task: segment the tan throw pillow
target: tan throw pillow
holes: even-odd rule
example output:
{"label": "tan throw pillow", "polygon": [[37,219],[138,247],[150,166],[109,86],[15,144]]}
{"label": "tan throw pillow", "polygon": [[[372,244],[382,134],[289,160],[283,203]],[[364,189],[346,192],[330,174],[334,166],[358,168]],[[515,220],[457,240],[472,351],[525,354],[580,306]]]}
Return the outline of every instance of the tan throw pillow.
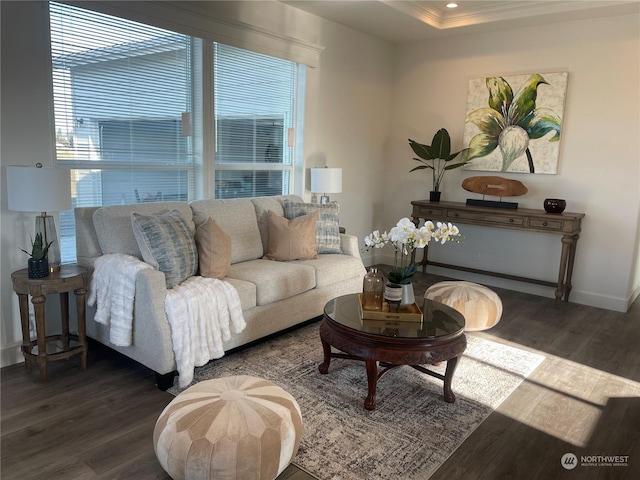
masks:
{"label": "tan throw pillow", "polygon": [[268,210],[269,239],[268,244],[268,250],[265,257],[272,260],[283,261],[312,259],[317,258],[316,241],[315,235],[318,212],[289,220],[276,214]]}
{"label": "tan throw pillow", "polygon": [[199,272],[201,276],[205,277],[222,279],[229,274],[231,263],[231,237],[222,230],[212,217],[208,217],[209,218],[197,228],[195,235],[195,240],[198,252],[199,264]]}

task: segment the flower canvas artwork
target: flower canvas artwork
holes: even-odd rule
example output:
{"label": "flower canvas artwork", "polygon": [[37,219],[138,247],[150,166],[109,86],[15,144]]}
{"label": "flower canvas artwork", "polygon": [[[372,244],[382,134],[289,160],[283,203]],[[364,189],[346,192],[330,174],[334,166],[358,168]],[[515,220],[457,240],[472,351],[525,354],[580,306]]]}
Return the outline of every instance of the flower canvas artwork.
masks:
{"label": "flower canvas artwork", "polygon": [[556,174],[558,164],[568,72],[471,78],[469,82],[469,90],[463,142],[468,149],[466,157],[467,163],[463,168],[470,170],[478,170],[523,173]]}

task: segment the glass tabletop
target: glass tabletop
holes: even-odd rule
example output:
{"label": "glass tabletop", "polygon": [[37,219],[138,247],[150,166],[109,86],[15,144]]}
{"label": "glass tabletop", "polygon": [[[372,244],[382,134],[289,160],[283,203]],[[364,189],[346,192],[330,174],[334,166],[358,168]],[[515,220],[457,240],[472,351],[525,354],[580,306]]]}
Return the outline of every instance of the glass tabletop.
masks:
{"label": "glass tabletop", "polygon": [[438,339],[444,340],[448,337],[454,337],[460,334],[465,326],[465,320],[463,315],[454,309],[444,304],[427,299],[415,299],[424,316],[422,322],[412,322],[389,320],[377,320],[361,319],[358,294],[351,294],[332,299],[325,305],[324,314],[333,321],[345,327],[366,333],[391,337],[411,338]]}

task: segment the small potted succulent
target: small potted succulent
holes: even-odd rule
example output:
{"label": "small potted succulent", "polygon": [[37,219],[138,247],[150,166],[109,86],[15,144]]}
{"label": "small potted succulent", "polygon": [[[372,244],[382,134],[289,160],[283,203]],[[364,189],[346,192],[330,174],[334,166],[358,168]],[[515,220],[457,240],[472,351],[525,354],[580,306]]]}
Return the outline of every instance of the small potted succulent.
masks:
{"label": "small potted succulent", "polygon": [[433,189],[430,193],[430,201],[439,201],[440,197],[440,184],[446,171],[464,166],[468,162],[464,160],[457,163],[450,163],[461,153],[465,154],[468,149],[464,149],[457,152],[451,152],[451,140],[448,132],[445,128],[441,128],[434,136],[431,145],[421,144],[409,138],[409,143],[413,151],[420,158],[413,158],[422,164],[410,170],[412,172],[417,170],[432,169],[433,185]]}
{"label": "small potted succulent", "polygon": [[53,242],[49,242],[46,246],[43,241],[41,233],[37,233],[35,238],[32,242],[32,251],[30,253],[23,249],[19,249],[21,250],[29,255],[30,257],[28,261],[28,278],[40,278],[47,277],[49,273],[48,257],[47,256],[49,248]]}

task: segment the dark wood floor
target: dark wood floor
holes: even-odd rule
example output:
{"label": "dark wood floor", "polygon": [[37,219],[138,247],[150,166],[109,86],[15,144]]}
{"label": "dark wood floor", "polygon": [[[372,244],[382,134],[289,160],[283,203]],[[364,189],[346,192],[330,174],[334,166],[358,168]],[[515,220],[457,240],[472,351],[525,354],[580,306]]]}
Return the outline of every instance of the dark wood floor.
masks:
{"label": "dark wood floor", "polygon": [[[545,361],[503,404],[484,421],[431,478],[435,480],[465,479],[640,479],[640,302],[636,301],[629,313],[623,314],[569,303],[556,310],[551,299],[495,288],[503,300],[504,312],[501,322],[491,330],[473,334],[543,354]],[[167,479],[153,453],[152,434],[156,419],[172,396],[155,388],[152,375],[145,369],[108,349],[92,344],[88,371],[80,372],[78,358],[49,364],[49,383],[40,384],[36,368],[29,376],[21,364],[1,369],[1,479]],[[569,471],[560,466],[564,453],[575,453],[579,465],[583,456],[628,455],[628,466],[581,466]],[[418,273],[415,293],[421,295],[428,285],[443,278]],[[291,465],[279,479],[308,480],[313,478]]]}

